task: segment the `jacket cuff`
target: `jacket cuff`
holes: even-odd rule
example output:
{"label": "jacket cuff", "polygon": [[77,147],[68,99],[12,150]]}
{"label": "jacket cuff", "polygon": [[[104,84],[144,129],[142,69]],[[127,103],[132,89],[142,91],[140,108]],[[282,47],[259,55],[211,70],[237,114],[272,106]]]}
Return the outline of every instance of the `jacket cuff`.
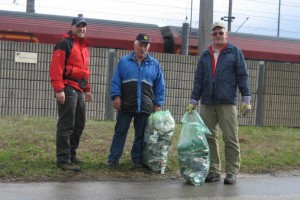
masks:
{"label": "jacket cuff", "polygon": [[64,92],[64,89],[60,89],[62,90],[55,90],[55,94],[56,93]]}
{"label": "jacket cuff", "polygon": [[250,105],[251,96],[243,96],[242,98],[242,102],[248,105]]}
{"label": "jacket cuff", "polygon": [[190,104],[197,105],[198,103],[199,102],[193,99],[190,99]]}

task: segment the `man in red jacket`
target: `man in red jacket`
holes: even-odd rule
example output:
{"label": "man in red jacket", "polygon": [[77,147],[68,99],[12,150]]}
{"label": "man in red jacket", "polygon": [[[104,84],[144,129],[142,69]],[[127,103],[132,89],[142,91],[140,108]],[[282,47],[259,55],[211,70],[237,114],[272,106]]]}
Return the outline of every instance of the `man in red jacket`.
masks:
{"label": "man in red jacket", "polygon": [[51,62],[49,76],[50,74],[51,84],[55,92],[55,96],[57,101],[58,114],[59,118],[57,123],[56,138],[56,160],[57,166],[63,170],[80,171],[80,167],[76,165],[84,162],[76,156],[76,151],[79,145],[80,138],[83,132],[85,125],[86,114],[85,113],[86,106],[85,101],[90,102],[92,101],[92,96],[90,90],[90,85],[89,80],[90,74],[90,70],[88,66],[90,55],[87,47],[88,43],[85,37],[87,24],[86,20],[80,15],[72,20],[71,29],[64,37],[64,39],[58,42],[54,49]]}

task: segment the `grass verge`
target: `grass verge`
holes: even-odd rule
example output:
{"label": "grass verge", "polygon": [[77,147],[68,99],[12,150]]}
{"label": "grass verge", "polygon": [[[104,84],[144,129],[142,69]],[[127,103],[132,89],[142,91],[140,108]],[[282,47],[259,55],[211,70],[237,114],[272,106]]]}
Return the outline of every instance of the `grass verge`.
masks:
{"label": "grass verge", "polygon": [[[125,148],[119,166],[115,169],[109,169],[103,164],[106,162],[113,133],[115,121],[102,121],[88,120],[86,126],[78,151],[78,155],[86,161],[81,167],[84,171],[80,173],[64,172],[58,169],[55,164],[55,135],[56,119],[52,118],[41,118],[22,116],[16,117],[0,117],[0,181],[7,181],[17,180],[26,181],[53,181],[76,180],[125,180],[127,181],[140,179],[147,180],[153,180],[170,178],[175,179],[180,178],[176,147],[181,129],[181,124],[177,124],[176,128],[169,151],[168,165],[165,174],[157,174],[145,169],[136,169],[132,167],[130,156],[130,152],[133,139],[133,127],[130,128]],[[300,170],[300,129],[294,128],[272,127],[249,127],[243,126],[239,128],[239,138],[240,142],[242,163],[241,164],[241,173],[272,173],[282,171]],[[224,167],[224,156],[223,149],[224,145],[221,139],[220,144],[222,163]]]}

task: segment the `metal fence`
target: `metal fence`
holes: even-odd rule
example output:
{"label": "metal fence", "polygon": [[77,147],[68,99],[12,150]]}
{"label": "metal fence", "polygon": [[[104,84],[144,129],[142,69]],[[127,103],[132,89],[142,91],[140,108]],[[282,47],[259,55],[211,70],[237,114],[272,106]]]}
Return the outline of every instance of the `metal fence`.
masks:
{"label": "metal fence", "polygon": [[[56,103],[48,74],[53,49],[54,45],[4,41],[0,41],[0,116],[5,116],[24,115],[46,117],[57,117]],[[299,85],[300,79],[300,64],[286,63],[267,62],[247,60],[250,79],[249,78],[252,94],[252,98],[251,103],[254,111],[248,116],[240,118],[240,125],[277,126],[296,127],[300,127],[300,89]],[[198,58],[193,56],[153,53],[151,54],[159,60],[164,72],[166,83],[166,103],[163,107],[164,110],[169,110],[177,122],[179,123],[188,104],[193,82],[194,73]],[[116,116],[109,95],[111,78],[116,64],[120,57],[131,52],[123,50],[115,50],[96,48],[90,48],[91,56],[90,62],[91,74],[91,84],[93,96],[93,102],[87,104],[87,116],[90,119],[103,120],[114,120]],[[16,61],[16,52],[31,52],[37,55],[37,63],[27,63]],[[239,98],[238,109],[240,106],[240,96]]]}

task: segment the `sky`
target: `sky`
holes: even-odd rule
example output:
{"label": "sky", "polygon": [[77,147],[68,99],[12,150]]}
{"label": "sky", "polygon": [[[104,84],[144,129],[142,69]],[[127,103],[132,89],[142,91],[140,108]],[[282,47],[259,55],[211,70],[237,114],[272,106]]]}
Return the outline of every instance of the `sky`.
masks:
{"label": "sky", "polygon": [[[80,13],[87,18],[105,19],[112,20],[134,22],[154,24],[161,26],[165,26],[169,25],[176,26],[181,26],[185,22],[191,23],[192,28],[198,28],[199,24],[199,18],[200,0],[151,0],[147,1],[135,0],[35,0],[35,13],[74,16]],[[235,18],[231,24],[231,31],[236,32],[265,35],[276,36],[300,39],[300,0],[232,0],[232,14]],[[213,0],[214,4],[213,21],[222,21],[220,17],[228,16],[229,0]],[[0,0],[0,10],[20,11],[25,12],[27,0]],[[223,21],[226,25],[228,21]]]}

